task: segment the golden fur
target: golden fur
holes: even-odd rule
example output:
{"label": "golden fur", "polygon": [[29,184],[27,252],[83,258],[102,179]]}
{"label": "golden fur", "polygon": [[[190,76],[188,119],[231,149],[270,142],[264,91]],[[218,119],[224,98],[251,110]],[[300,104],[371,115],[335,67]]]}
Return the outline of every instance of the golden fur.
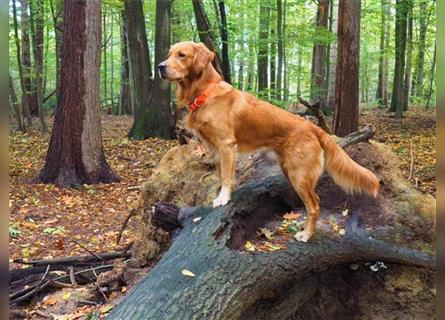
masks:
{"label": "golden fur", "polygon": [[176,83],[177,104],[182,107],[191,102],[215,81],[217,85],[210,91],[206,104],[186,116],[186,125],[196,133],[206,147],[215,157],[221,180],[221,192],[214,202],[214,206],[225,205],[230,199],[236,152],[250,152],[260,148],[272,149],[278,156],[282,170],[305,205],[308,216],[304,230],[296,235],[297,239],[305,242],[314,234],[316,222],[320,214],[319,198],[314,189],[325,167],[337,184],[349,193],[364,191],[376,198],[379,188],[379,181],[372,172],[353,161],[333,140],[329,135],[311,122],[259,99],[248,93],[240,91],[223,81],[212,65],[214,54],[203,45],[192,42],[181,42],[172,46],[167,60],[162,63],[164,68],[161,76]]}

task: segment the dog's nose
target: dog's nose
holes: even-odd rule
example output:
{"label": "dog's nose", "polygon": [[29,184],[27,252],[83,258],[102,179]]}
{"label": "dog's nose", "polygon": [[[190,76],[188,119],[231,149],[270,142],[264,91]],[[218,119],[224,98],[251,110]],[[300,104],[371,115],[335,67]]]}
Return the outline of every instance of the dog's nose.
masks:
{"label": "dog's nose", "polygon": [[163,62],[159,64],[158,67],[161,72],[165,71],[166,67],[166,64]]}

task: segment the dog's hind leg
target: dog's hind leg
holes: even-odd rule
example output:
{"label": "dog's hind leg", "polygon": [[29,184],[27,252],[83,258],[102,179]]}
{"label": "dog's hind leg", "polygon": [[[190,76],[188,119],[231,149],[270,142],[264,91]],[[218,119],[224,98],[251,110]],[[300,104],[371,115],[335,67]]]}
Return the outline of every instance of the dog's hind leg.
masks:
{"label": "dog's hind leg", "polygon": [[312,151],[305,147],[303,148],[304,154],[296,150],[291,151],[281,160],[281,164],[283,171],[304,204],[307,212],[307,216],[305,226],[303,231],[299,232],[295,235],[296,240],[306,242],[312,237],[315,232],[316,223],[319,217],[320,213],[319,198],[315,191],[315,188],[319,178],[323,171],[324,162],[323,159],[323,152],[319,146],[313,146]]}

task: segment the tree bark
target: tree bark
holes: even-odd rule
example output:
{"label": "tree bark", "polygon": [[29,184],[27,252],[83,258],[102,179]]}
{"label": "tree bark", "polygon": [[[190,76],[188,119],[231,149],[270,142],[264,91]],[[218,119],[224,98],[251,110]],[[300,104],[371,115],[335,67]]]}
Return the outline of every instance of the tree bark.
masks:
{"label": "tree bark", "polygon": [[42,0],[38,0],[31,3],[30,10],[30,21],[32,37],[33,51],[34,62],[35,78],[35,84],[37,96],[37,101],[38,113],[41,126],[41,132],[47,132],[48,130],[47,125],[45,120],[45,116],[43,106],[43,86],[42,82],[43,66],[43,14],[44,6]]}
{"label": "tree bark", "polygon": [[[212,62],[212,64],[218,72],[220,74],[223,76],[225,81],[227,76],[223,74],[223,67],[224,61],[218,49],[217,51],[216,39],[212,28],[209,20],[205,11],[204,6],[202,0],[192,0],[194,10],[195,18],[200,40],[202,42],[206,45],[207,48],[215,53],[215,58]],[[227,68],[226,70],[230,70],[230,67]]]}
{"label": "tree bark", "polygon": [[22,59],[24,78],[27,95],[27,99],[29,104],[29,110],[32,116],[38,117],[38,104],[35,77],[32,76],[33,72],[31,57],[31,46],[29,33],[30,31],[30,17],[28,12],[29,8],[28,0],[20,0],[21,36],[21,41]]}
{"label": "tree bark", "polygon": [[248,42],[248,60],[247,81],[247,90],[250,91],[254,90],[254,79],[255,69],[254,58],[255,60],[254,53],[254,47],[255,45],[252,33],[249,33]]}
{"label": "tree bark", "polygon": [[[316,41],[313,47],[311,79],[311,98],[313,102],[319,101],[323,110],[326,105],[327,96],[326,87],[326,75],[327,53],[327,49],[325,41]],[[329,6],[329,0],[318,0],[316,24],[317,33],[326,30],[328,26]]]}
{"label": "tree bark", "polygon": [[127,0],[123,3],[125,7],[124,11],[125,23],[128,39],[128,53],[130,68],[130,78],[131,98],[133,106],[133,113],[134,121],[129,133],[129,137],[135,140],[139,140],[144,139],[150,136],[153,129],[154,110],[150,106],[150,102],[153,84],[152,73],[145,24],[142,2],[141,0]]}
{"label": "tree bark", "polygon": [[435,43],[433,58],[431,67],[430,80],[427,97],[426,107],[424,108],[428,109],[429,108],[433,90],[433,83],[435,74],[436,62],[436,45]]}
{"label": "tree bark", "polygon": [[409,99],[411,87],[410,88],[411,82],[412,56],[413,46],[413,5],[411,2],[408,13],[407,39],[406,64],[405,70],[404,81],[403,111],[407,111],[409,104]]}
{"label": "tree bark", "polygon": [[9,92],[10,102],[13,108],[13,110],[17,123],[17,131],[20,131],[25,132],[22,115],[18,101],[17,96],[15,92],[13,81],[10,72],[9,75]]}
{"label": "tree bark", "polygon": [[277,0],[277,58],[277,65],[276,86],[276,90],[275,97],[278,101],[282,99],[282,89],[283,67],[284,44],[283,31],[283,4],[282,0]]}
{"label": "tree bark", "polygon": [[[385,98],[387,95],[387,89],[385,85],[385,58],[387,62],[387,48],[386,44],[387,26],[387,20],[388,18],[387,13],[389,5],[387,2],[389,0],[381,0],[381,7],[380,40],[379,65],[378,83],[375,97],[379,106],[382,107],[388,107],[385,103]],[[387,98],[386,101],[387,104]]]}
{"label": "tree bark", "polygon": [[25,117],[26,117],[28,126],[32,126],[32,119],[29,107],[29,103],[28,98],[26,87],[25,76],[22,63],[21,50],[20,42],[18,32],[17,11],[16,4],[16,0],[12,0],[13,13],[14,33],[14,37],[16,48],[16,54],[20,80],[20,84],[22,93],[22,100],[21,102],[23,109]]}
{"label": "tree bark", "polygon": [[268,91],[267,93],[268,85],[268,50],[269,32],[270,10],[270,4],[268,0],[260,2],[259,25],[259,30],[257,56],[257,64],[258,84],[258,88],[257,88],[259,96],[268,99]]}
{"label": "tree bark", "polygon": [[56,109],[58,106],[60,101],[61,81],[61,52],[63,32],[63,7],[62,0],[57,0],[54,8],[53,1],[49,1],[49,4],[53,21],[53,25],[55,37],[56,66]]}
{"label": "tree bark", "polygon": [[416,75],[415,84],[413,87],[413,94],[418,97],[423,97],[424,68],[425,60],[426,40],[426,36],[430,17],[432,10],[428,10],[428,5],[429,1],[425,0],[419,0],[419,15],[420,13],[419,22],[419,31],[418,50],[418,54],[416,64]]}
{"label": "tree bark", "polygon": [[407,19],[409,4],[409,0],[397,0],[396,5],[396,14],[395,37],[395,62],[394,71],[393,86],[391,102],[390,111],[395,112],[397,117],[402,117],[403,113],[404,84],[405,57],[406,49],[407,25]]}
{"label": "tree bark", "polygon": [[229,38],[227,26],[227,22],[225,4],[224,0],[219,0],[218,3],[219,10],[221,21],[221,35],[222,51],[221,49],[222,57],[222,70],[225,82],[231,83],[231,77],[229,53],[228,47],[229,43]]}
{"label": "tree bark", "polygon": [[[156,71],[149,103],[149,109],[153,110],[152,121],[149,130],[146,131],[149,137],[159,137],[167,139],[172,139],[176,137],[174,133],[174,125],[170,106],[171,86],[169,81],[161,79],[159,72]],[[171,44],[170,41],[170,20],[172,0],[156,0],[156,23],[155,46],[155,66],[156,66],[166,59]]]}
{"label": "tree bark", "polygon": [[359,91],[359,75],[360,31],[360,0],[355,1],[339,0],[339,7],[338,30],[338,40],[336,77],[335,92],[336,98],[333,125],[333,133],[341,137],[358,130],[359,111],[358,107]]}
{"label": "tree bark", "polygon": [[277,73],[276,66],[277,44],[276,26],[277,16],[275,8],[271,8],[270,20],[269,23],[270,27],[269,40],[269,72],[270,72],[269,76],[269,80],[270,98],[274,98],[276,94],[276,81]]}
{"label": "tree bark", "polygon": [[121,29],[121,68],[120,91],[119,99],[118,114],[120,115],[124,114],[131,115],[132,113],[131,89],[130,86],[130,68],[128,54],[128,45],[127,32],[124,20],[124,13],[121,13],[122,21],[120,29]]}
{"label": "tree bark", "polygon": [[54,124],[45,164],[39,175],[40,183],[54,183],[63,187],[79,187],[83,184],[114,182],[120,180],[112,171],[105,159],[103,152],[99,108],[100,39],[100,0],[92,0],[87,2],[69,1],[64,1],[64,37],[62,49],[61,92],[60,106],[56,110]]}

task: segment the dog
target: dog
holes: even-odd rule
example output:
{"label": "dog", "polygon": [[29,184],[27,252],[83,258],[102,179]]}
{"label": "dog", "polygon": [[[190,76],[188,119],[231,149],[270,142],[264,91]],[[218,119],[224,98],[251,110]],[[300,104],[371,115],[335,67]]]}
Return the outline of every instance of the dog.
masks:
{"label": "dog", "polygon": [[236,152],[250,152],[262,148],[270,149],[277,154],[282,171],[305,205],[307,217],[303,231],[294,235],[298,241],[307,242],[315,232],[316,222],[320,213],[319,198],[315,191],[316,185],[325,168],[337,185],[350,194],[363,191],[376,198],[379,190],[379,181],[372,172],[353,161],[342,148],[338,146],[328,134],[311,122],[257,98],[250,94],[236,89],[223,80],[212,64],[215,56],[204,44],[187,41],[174,44],[169,51],[167,59],[158,65],[159,74],[163,78],[176,84],[176,100],[178,107],[186,107],[190,110],[185,119],[186,126],[194,132],[215,159],[217,171],[220,177],[221,187],[219,194],[213,202],[214,207],[226,205],[230,201],[235,165]]}

